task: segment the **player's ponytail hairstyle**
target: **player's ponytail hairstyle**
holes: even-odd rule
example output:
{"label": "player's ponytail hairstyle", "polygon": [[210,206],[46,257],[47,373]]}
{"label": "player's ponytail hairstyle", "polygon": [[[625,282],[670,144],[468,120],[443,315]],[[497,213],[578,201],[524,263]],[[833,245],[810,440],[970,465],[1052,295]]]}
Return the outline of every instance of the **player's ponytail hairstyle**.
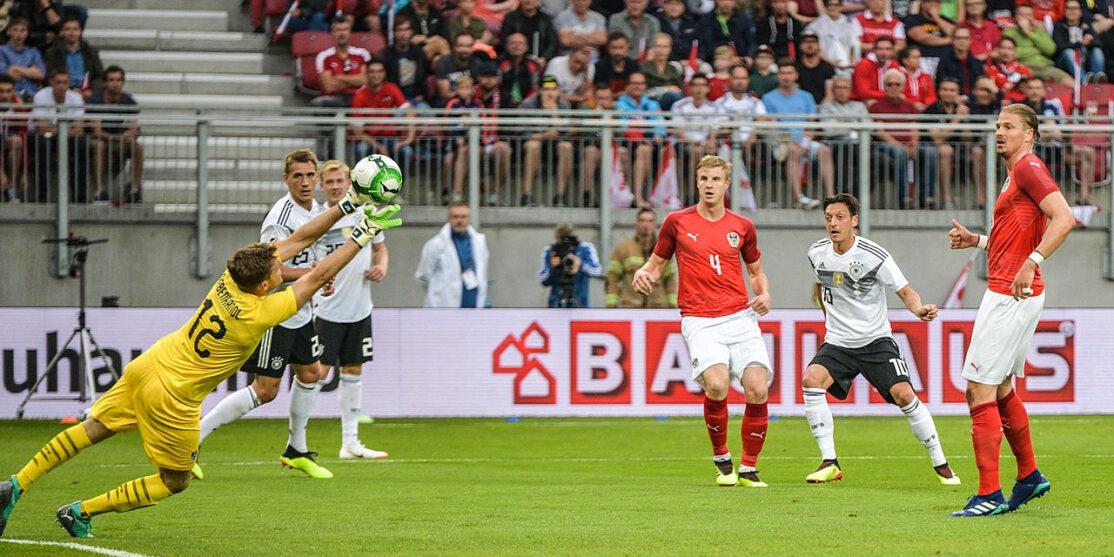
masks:
{"label": "player's ponytail hairstyle", "polygon": [[254,243],[236,251],[227,262],[227,268],[231,277],[242,292],[251,292],[270,276],[274,262],[277,255],[275,245],[268,243]]}
{"label": "player's ponytail hairstyle", "polygon": [[285,158],[283,164],[284,174],[290,174],[295,163],[312,163],[316,171],[318,164],[318,159],[313,151],[309,149],[299,149],[288,154]]}
{"label": "player's ponytail hairstyle", "polygon": [[1002,113],[1009,113],[1019,116],[1025,126],[1033,131],[1033,142],[1035,143],[1040,140],[1039,125],[1039,118],[1035,111],[1029,105],[1022,103],[1012,104],[1002,109]]}

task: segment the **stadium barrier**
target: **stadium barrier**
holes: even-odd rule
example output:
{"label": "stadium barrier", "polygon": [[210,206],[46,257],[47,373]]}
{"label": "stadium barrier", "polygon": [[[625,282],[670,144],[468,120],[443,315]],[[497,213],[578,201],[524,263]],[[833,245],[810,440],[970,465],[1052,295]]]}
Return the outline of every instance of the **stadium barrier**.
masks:
{"label": "stadium barrier", "polygon": [[[574,310],[570,311],[377,309],[373,312],[376,354],[363,378],[365,412],[377,417],[586,416],[698,416],[703,397],[693,380],[676,310]],[[1109,413],[1114,381],[1106,365],[1114,356],[1107,325],[1114,317],[1114,309],[1049,309],[1044,312],[1028,352],[1026,376],[1015,384],[1031,414]],[[976,311],[945,309],[933,323],[919,322],[903,309],[890,312],[895,338],[906,359],[913,388],[936,415],[966,415],[961,369]],[[3,382],[0,392],[0,419],[12,418],[19,402],[73,326],[73,310],[48,308],[0,309],[0,323],[20,323],[0,338]],[[775,370],[770,392],[770,413],[785,416],[803,416],[800,374],[823,341],[824,322],[817,310],[773,310],[759,320]],[[163,335],[179,327],[192,316],[193,309],[92,309],[88,310],[88,322],[113,365],[120,369]],[[895,415],[860,376],[847,401],[831,404],[836,415]],[[58,376],[43,382],[41,394],[77,392],[74,367],[79,355],[72,349],[63,352]],[[26,417],[56,418],[78,412],[76,402],[31,401]],[[288,387],[285,381],[278,399],[252,412],[251,417],[287,417]],[[247,374],[235,373],[205,401],[206,410],[229,393],[250,383]],[[325,395],[317,403],[317,416],[338,416],[336,397]],[[107,390],[112,377],[96,357],[94,375],[98,391]],[[728,398],[741,411],[743,395],[736,387]],[[327,381],[324,392],[336,389],[335,373]]]}

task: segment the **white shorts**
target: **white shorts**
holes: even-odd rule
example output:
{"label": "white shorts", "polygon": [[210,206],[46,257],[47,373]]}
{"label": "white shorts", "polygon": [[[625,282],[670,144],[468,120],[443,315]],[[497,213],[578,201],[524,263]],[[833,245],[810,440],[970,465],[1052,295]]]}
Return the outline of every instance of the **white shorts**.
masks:
{"label": "white shorts", "polygon": [[757,322],[757,315],[751,308],[733,314],[712,318],[686,316],[682,318],[682,333],[691,357],[693,379],[701,384],[701,374],[712,365],[723,364],[727,366],[730,376],[735,379],[741,378],[743,371],[749,367],[763,367],[767,370],[768,382],[772,381],[773,373],[766,345]]}
{"label": "white shorts", "polygon": [[990,385],[1000,385],[1008,376],[1023,377],[1027,350],[1036,328],[1044,305],[1044,294],[1020,300],[988,290],[981,301],[975,321],[971,340],[963,366],[963,377],[972,382]]}

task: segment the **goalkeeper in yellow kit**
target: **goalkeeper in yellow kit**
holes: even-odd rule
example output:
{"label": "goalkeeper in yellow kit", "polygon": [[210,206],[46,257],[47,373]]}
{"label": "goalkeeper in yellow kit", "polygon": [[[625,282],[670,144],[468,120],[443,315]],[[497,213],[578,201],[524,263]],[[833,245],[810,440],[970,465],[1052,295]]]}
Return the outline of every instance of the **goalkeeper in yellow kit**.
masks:
{"label": "goalkeeper in yellow kit", "polygon": [[343,215],[354,213],[369,199],[350,189],[347,198],[296,230],[293,235],[272,244],[252,244],[237,251],[229,260],[226,270],[210,290],[194,316],[178,330],[167,335],[126,366],[124,376],[91,407],[88,419],[54,437],[15,475],[0,484],[0,536],[18,499],[36,480],[87,448],[120,432],[139,430],[148,459],[159,473],[131,480],[99,496],[60,507],[55,517],[72,537],[93,537],[91,517],[111,511],[124,512],[151,505],[187,488],[198,449],[200,402],[222,381],[238,371],[268,329],[291,317],[381,230],[401,225],[396,204],[382,209],[366,208],[361,223],[351,234],[351,239],[326,257],[318,266],[283,290],[269,293],[282,284],[280,262],[301,252],[331,228]]}

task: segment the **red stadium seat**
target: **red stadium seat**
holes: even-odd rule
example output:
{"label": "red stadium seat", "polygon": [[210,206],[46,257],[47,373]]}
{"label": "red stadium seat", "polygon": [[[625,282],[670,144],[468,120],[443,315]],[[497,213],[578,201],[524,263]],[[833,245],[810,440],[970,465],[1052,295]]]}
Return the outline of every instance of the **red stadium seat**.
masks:
{"label": "red stadium seat", "polygon": [[265,11],[264,13],[266,17],[280,17],[284,16],[288,9],[291,2],[291,0],[266,0],[265,5]]}
{"label": "red stadium seat", "polygon": [[386,45],[386,41],[382,34],[367,32],[353,32],[350,38],[350,45],[363,48],[369,51],[373,57],[379,53]]}
{"label": "red stadium seat", "polygon": [[320,94],[319,89],[319,82],[318,75],[316,71],[316,55],[307,55],[297,59],[295,62],[295,87],[300,91],[309,95],[316,96]]}
{"label": "red stadium seat", "polygon": [[1073,89],[1059,83],[1046,83],[1046,99],[1059,99],[1065,113],[1071,115],[1073,107],[1073,97],[1074,93]]}
{"label": "red stadium seat", "polygon": [[1111,115],[1111,104],[1114,103],[1114,84],[1105,83],[1107,84],[1090,84],[1081,86],[1080,103],[1079,108],[1082,114],[1087,115],[1089,109],[1096,110],[1098,115],[1106,116]]}
{"label": "red stadium seat", "polygon": [[301,58],[305,56],[312,56],[333,46],[333,41],[331,36],[328,32],[318,31],[301,31],[294,34],[291,40],[291,52],[293,57],[297,58]]}

